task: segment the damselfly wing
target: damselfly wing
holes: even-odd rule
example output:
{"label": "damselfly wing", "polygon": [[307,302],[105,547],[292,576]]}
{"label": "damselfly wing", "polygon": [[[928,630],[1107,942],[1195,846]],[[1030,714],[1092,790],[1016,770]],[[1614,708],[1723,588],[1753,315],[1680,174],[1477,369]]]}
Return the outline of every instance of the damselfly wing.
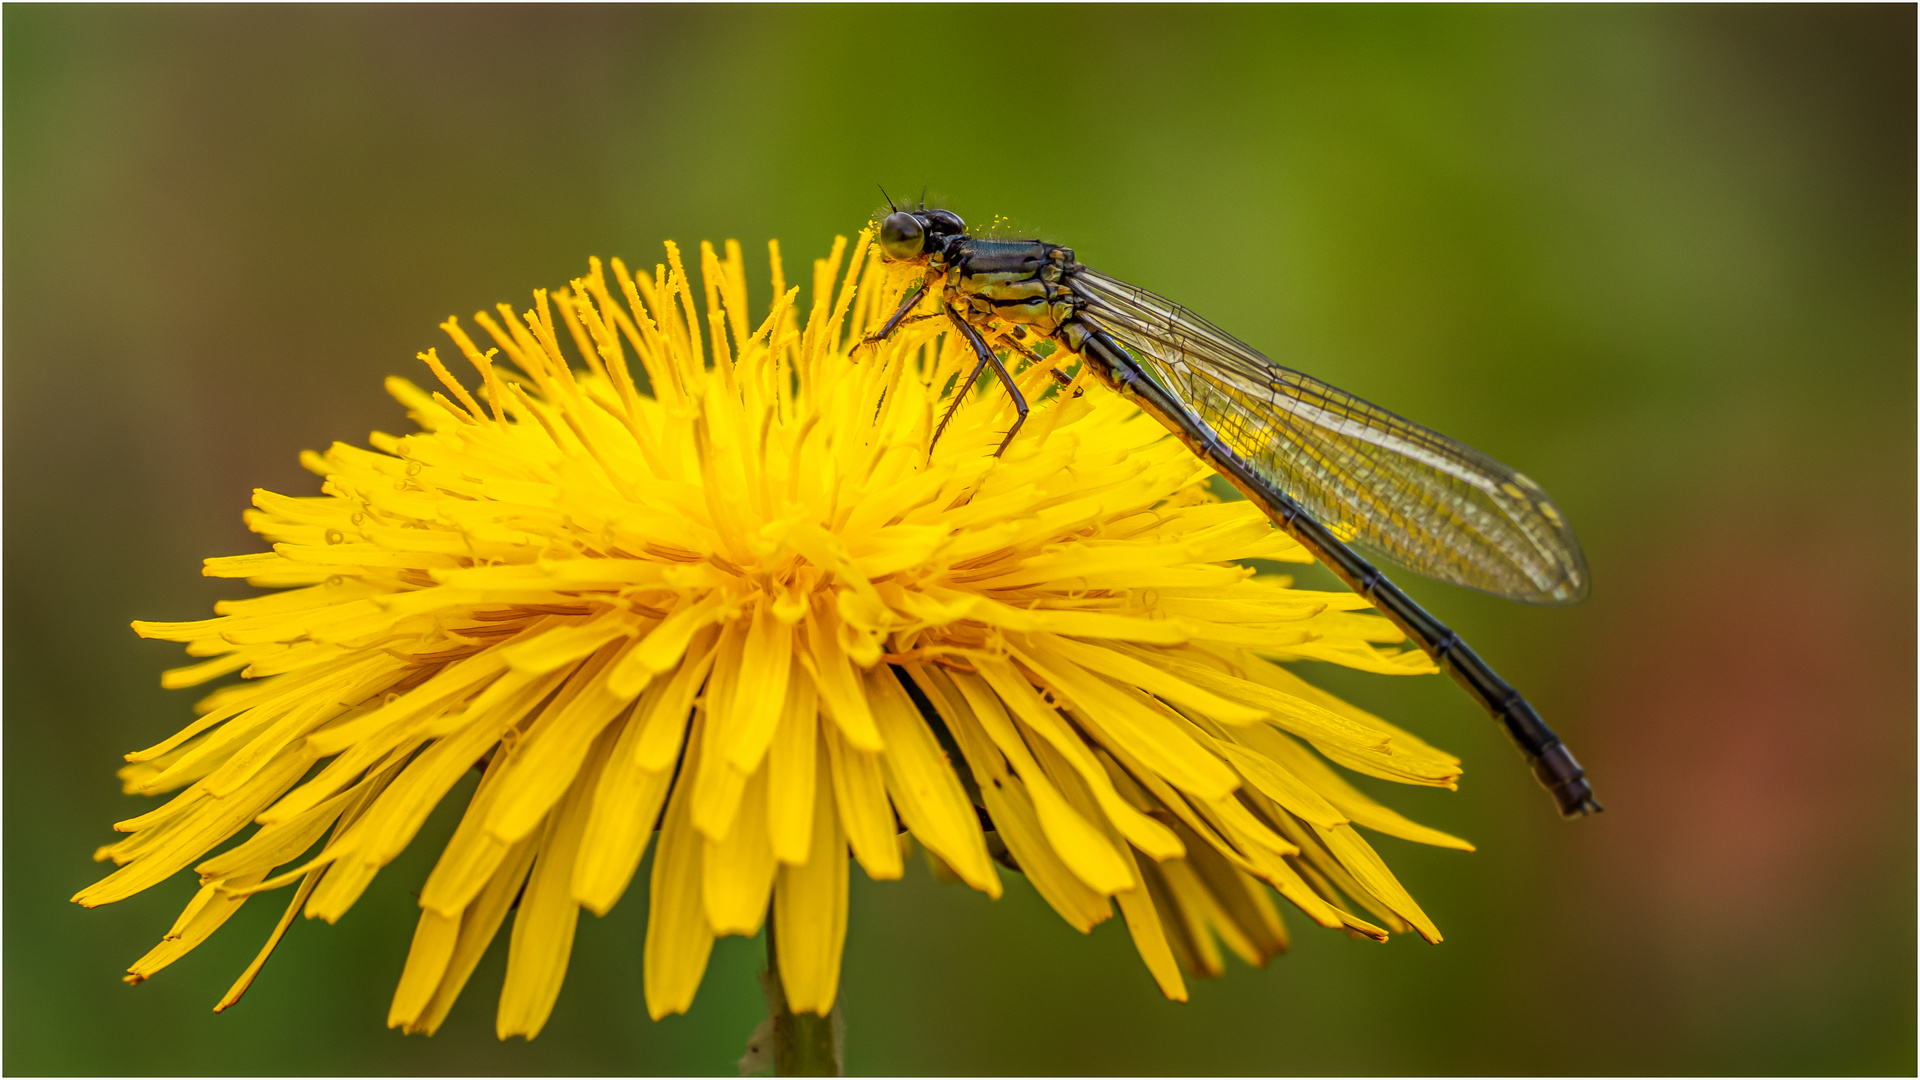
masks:
{"label": "damselfly wing", "polygon": [[1231,451],[1342,539],[1420,575],[1523,602],[1566,605],[1586,598],[1589,577],[1579,545],[1563,516],[1535,482],[1491,457],[1297,371],[1282,367],[1190,311],[1145,290],[1081,266],[1067,277],[1076,296],[1087,301],[1083,311],[1111,333],[1198,424],[1204,425]]}

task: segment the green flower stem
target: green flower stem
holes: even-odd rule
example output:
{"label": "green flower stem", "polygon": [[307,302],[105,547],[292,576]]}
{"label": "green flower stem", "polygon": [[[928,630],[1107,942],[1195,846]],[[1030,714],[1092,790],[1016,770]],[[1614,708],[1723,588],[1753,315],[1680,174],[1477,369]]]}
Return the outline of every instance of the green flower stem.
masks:
{"label": "green flower stem", "polygon": [[770,912],[766,924],[766,949],[767,963],[763,984],[767,996],[772,1035],[772,1056],[775,1076],[843,1076],[843,1047],[844,1025],[837,1000],[829,1016],[808,1012],[796,1013],[790,1010],[779,970],[778,951],[773,919]]}

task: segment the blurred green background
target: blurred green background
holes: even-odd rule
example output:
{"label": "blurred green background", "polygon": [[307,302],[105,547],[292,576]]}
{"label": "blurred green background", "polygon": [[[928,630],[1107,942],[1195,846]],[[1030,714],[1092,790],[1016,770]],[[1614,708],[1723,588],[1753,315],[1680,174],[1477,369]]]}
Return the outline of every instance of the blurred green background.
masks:
{"label": "blurred green background", "polygon": [[1074,246],[1085,261],[1185,302],[1277,357],[1511,461],[1546,484],[1581,532],[1597,584],[1574,610],[1526,609],[1434,584],[1406,582],[1531,696],[1589,766],[1608,813],[1562,823],[1498,732],[1449,682],[1309,673],[1467,759],[1461,792],[1390,790],[1394,805],[1481,845],[1473,855],[1378,844],[1449,937],[1368,945],[1293,921],[1296,949],[1263,972],[1237,968],[1181,1006],[1161,1000],[1117,923],[1079,937],[1019,882],[997,903],[914,870],[899,884],[856,880],[843,986],[850,1070],[867,1073],[1913,1073],[1915,1061],[1915,12],[1913,7],[962,8],[68,7],[5,8],[5,1070],[9,1073],[729,1073],[761,1011],[757,942],[723,941],[691,1016],[649,1023],[639,993],[645,890],[582,930],[553,1022],[531,1045],[492,1037],[503,938],[438,1037],[408,1039],[382,1026],[412,928],[413,897],[458,806],[444,811],[339,926],[300,922],[237,1010],[207,1011],[264,938],[281,902],[251,904],[205,947],[137,990],[117,978],[165,930],[192,889],[189,878],[90,913],[65,898],[103,871],[88,856],[140,803],[117,792],[118,756],[183,724],[192,696],[156,687],[178,648],[135,639],[127,620],[200,618],[232,585],[198,576],[202,556],[259,550],[239,519],[252,486],[312,494],[296,452],[406,424],[378,383],[438,339],[435,323],[579,274],[589,253],[653,263],[661,240],[741,239],[757,269],[772,235],[801,267],[880,204],[875,182]]}

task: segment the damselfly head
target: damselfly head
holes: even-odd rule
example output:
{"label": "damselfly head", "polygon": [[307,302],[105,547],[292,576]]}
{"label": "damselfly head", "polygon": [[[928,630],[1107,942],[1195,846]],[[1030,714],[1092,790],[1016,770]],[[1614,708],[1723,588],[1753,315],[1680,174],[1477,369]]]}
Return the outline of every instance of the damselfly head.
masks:
{"label": "damselfly head", "polygon": [[967,234],[966,222],[951,212],[941,209],[920,209],[916,210],[897,210],[889,214],[881,223],[879,238],[883,252],[890,260],[910,262],[919,260],[941,247],[948,238]]}

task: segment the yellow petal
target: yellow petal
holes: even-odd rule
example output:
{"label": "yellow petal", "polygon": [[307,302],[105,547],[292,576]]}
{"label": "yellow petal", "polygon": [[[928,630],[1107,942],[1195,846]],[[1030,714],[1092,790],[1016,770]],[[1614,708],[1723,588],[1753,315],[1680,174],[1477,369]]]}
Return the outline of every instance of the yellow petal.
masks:
{"label": "yellow petal", "polygon": [[447,916],[431,909],[423,909],[418,920],[403,972],[389,1009],[388,1028],[412,1027],[439,987],[455,948],[462,920],[461,915]]}
{"label": "yellow petal", "polygon": [[1172,1001],[1187,1001],[1187,991],[1154,904],[1145,887],[1121,893],[1115,897],[1136,948],[1163,994]]}
{"label": "yellow petal", "polygon": [[[1293,814],[1314,824],[1329,827],[1346,824],[1347,820],[1318,792],[1269,758],[1235,744],[1222,741],[1215,744],[1242,775],[1259,791]],[[1278,738],[1286,737],[1273,733]]]}
{"label": "yellow petal", "polygon": [[266,876],[263,870],[225,881],[219,880],[204,883],[163,941],[128,968],[128,982],[136,983],[150,977],[194,949],[229,919],[248,898],[244,893],[237,895],[222,888],[227,885],[241,888],[258,883]]}
{"label": "yellow petal", "polygon": [[[672,768],[679,755],[685,737],[694,698],[706,680],[717,653],[718,632],[710,626],[696,634],[683,661],[666,682],[648,684],[652,692],[642,703],[644,711],[636,711],[636,719],[644,719],[645,724],[633,747],[634,765],[650,772],[660,772]],[[619,692],[617,681],[613,688]]]}
{"label": "yellow petal", "polygon": [[517,1033],[531,1040],[543,1028],[561,988],[570,957],[579,911],[571,887],[578,849],[592,805],[592,794],[612,743],[604,736],[595,742],[588,762],[558,808],[549,817],[544,839],[519,907],[511,937],[507,971],[497,1011],[496,1032],[502,1040]]}
{"label": "yellow petal", "polygon": [[1149,889],[1173,950],[1190,973],[1203,978],[1217,977],[1223,973],[1224,965],[1212,932],[1216,914],[1213,900],[1186,860],[1171,860],[1147,870]]}
{"label": "yellow petal", "polygon": [[747,631],[735,622],[723,628],[707,690],[697,711],[702,733],[699,755],[688,754],[684,765],[692,767],[693,797],[691,812],[695,828],[712,840],[724,839],[734,822],[747,775],[729,762],[726,722],[734,716],[733,702],[741,691],[742,663]]}
{"label": "yellow petal", "polygon": [[723,747],[729,764],[745,774],[758,769],[777,728],[786,699],[787,682],[794,663],[791,654],[792,627],[774,616],[769,602],[759,604],[745,641],[729,709],[731,715],[721,718],[716,731],[725,731]]}
{"label": "yellow petal", "polygon": [[454,920],[493,877],[515,841],[502,841],[487,830],[487,819],[498,798],[511,754],[503,749],[495,753],[453,835],[448,841],[420,893],[420,906]]}
{"label": "yellow petal", "polygon": [[867,674],[865,682],[877,724],[889,749],[882,758],[887,788],[906,825],[922,843],[946,860],[969,885],[997,899],[1001,890],[973,808],[950,763],[916,707],[901,686],[891,666],[883,666]]}
{"label": "yellow petal", "polygon": [[1087,644],[1060,637],[1048,637],[1045,648],[1083,667],[1098,671],[1157,695],[1177,705],[1195,710],[1222,722],[1243,724],[1259,722],[1268,715],[1266,710],[1231,701],[1175,676],[1164,667],[1140,661],[1129,653]]}
{"label": "yellow petal", "polygon": [[[688,1010],[704,974],[714,941],[702,895],[704,841],[693,829],[690,817],[691,783],[676,784],[667,808],[653,865],[643,968],[644,989],[650,1016],[655,1020]],[[696,727],[689,753],[699,750],[700,733]]]}
{"label": "yellow petal", "polygon": [[1106,894],[1088,885],[1082,876],[1062,859],[1060,851],[1044,833],[1025,784],[1009,773],[982,785],[982,795],[997,832],[1026,877],[1040,895],[1070,925],[1086,934],[1113,915]]}
{"label": "yellow petal", "polygon": [[[366,865],[383,866],[405,847],[446,792],[501,735],[542,704],[551,688],[561,685],[560,695],[548,708],[564,708],[570,694],[564,685],[568,672],[564,669],[531,678],[518,693],[451,736],[440,739],[413,760],[354,828],[354,845]],[[346,910],[333,883],[343,875],[337,870],[316,890],[314,912],[331,912],[335,918]]]}
{"label": "yellow petal", "polygon": [[657,673],[667,671],[679,663],[698,630],[712,622],[721,609],[722,597],[716,592],[701,601],[674,612],[654,628],[642,641],[636,653],[636,662]]}
{"label": "yellow petal", "polygon": [[897,831],[893,809],[888,800],[879,754],[858,749],[850,745],[836,727],[822,725],[821,730],[827,749],[837,812],[848,836],[850,846],[870,878],[877,880],[899,879],[904,871],[902,856],[895,839]]}
{"label": "yellow petal", "polygon": [[802,865],[781,865],[774,895],[774,913],[778,963],[790,1010],[829,1015],[836,997],[848,912],[848,864],[846,838],[833,806],[825,799],[818,799],[812,808],[808,860]]}
{"label": "yellow petal", "polygon": [[[1023,794],[1031,799],[1038,821],[1052,849],[1082,882],[1104,897],[1137,885],[1121,855],[1102,833],[1081,812],[1070,805],[1043,770],[1025,743],[1018,737],[997,700],[989,698],[981,703],[993,716],[990,729],[1001,732],[1007,744],[998,748],[1023,783]],[[947,720],[950,728],[982,726],[962,693],[950,683],[944,672],[920,668],[911,672]],[[1090,802],[1083,810],[1098,817],[1101,810]]]}
{"label": "yellow petal", "polygon": [[319,878],[321,872],[314,872],[305,877],[260,950],[215,1006],[212,1011],[219,1013],[237,1003],[258,975],[282,939]]}
{"label": "yellow petal", "polygon": [[631,632],[634,625],[618,614],[610,613],[583,622],[557,626],[538,635],[520,640],[502,650],[502,654],[515,669],[534,673],[543,673],[592,654],[607,642]]}
{"label": "yellow petal", "polygon": [[1272,957],[1285,950],[1288,944],[1286,931],[1264,885],[1209,848],[1202,848],[1184,863],[1203,885],[1213,905],[1223,940],[1251,965],[1262,966]]}
{"label": "yellow petal", "polygon": [[[309,738],[309,747],[317,757],[338,754],[381,730],[403,724],[472,693],[505,671],[505,660],[497,653],[485,653],[466,660],[451,663],[424,683],[387,704]],[[525,676],[501,687],[500,694],[526,684]],[[475,701],[476,705],[491,706],[493,699]]]}
{"label": "yellow petal", "polygon": [[765,916],[776,869],[774,854],[767,835],[767,770],[762,769],[744,780],[737,818],[722,840],[707,838],[702,864],[702,884],[705,909],[714,936],[740,935],[751,936],[757,933]]}
{"label": "yellow petal", "polygon": [[[1058,634],[1081,637],[1110,638],[1157,644],[1179,644],[1190,640],[1195,636],[1190,624],[1183,620],[1145,618],[1094,611],[1018,608],[984,596],[975,598],[971,615],[981,621],[1008,631]],[[930,595],[943,600],[952,600],[941,590],[929,590]]]}
{"label": "yellow petal", "polygon": [[978,668],[991,693],[971,676],[959,676],[954,679],[996,745],[1009,749],[1020,737],[1016,730],[998,724],[1004,714],[993,699],[995,695],[1020,718],[1022,724],[1042,737],[1072,765],[1088,785],[1104,813],[1128,841],[1157,860],[1182,855],[1182,843],[1172,832],[1121,797],[1104,768],[1055,710],[1042,700],[1029,682],[1005,662],[982,660]]}
{"label": "yellow petal", "polygon": [[1357,825],[1414,842],[1466,851],[1476,850],[1472,844],[1462,839],[1414,822],[1360,792],[1304,747],[1277,731],[1254,729],[1242,733],[1269,758],[1285,765],[1286,769]]}
{"label": "yellow petal", "polygon": [[1097,735],[1126,748],[1129,753],[1177,786],[1202,798],[1219,798],[1238,787],[1238,778],[1224,762],[1163,716],[1153,712],[1106,681],[1053,653],[1020,654],[1023,662],[1072,707],[1074,711]]}
{"label": "yellow petal", "polygon": [[458,937],[439,984],[428,1003],[411,1022],[403,1022],[402,1029],[407,1032],[424,1032],[430,1035],[441,1025],[495,935],[521,889],[534,858],[536,843],[531,839],[514,845],[493,877],[462,915]]}
{"label": "yellow petal", "polygon": [[956,710],[951,729],[975,777],[986,808],[1001,841],[1035,889],[1068,923],[1083,933],[1112,916],[1111,907],[1105,896],[1088,887],[1062,860],[1042,830],[1037,815],[1021,781],[1013,775],[970,709]]}
{"label": "yellow petal", "polygon": [[204,879],[236,877],[247,872],[257,870],[265,871],[288,862],[309,848],[343,812],[352,796],[352,792],[343,792],[299,817],[260,828],[243,843],[201,862],[195,869]]}
{"label": "yellow petal", "polygon": [[1315,827],[1328,848],[1365,888],[1381,900],[1394,912],[1409,921],[1427,941],[1437,943],[1442,939],[1439,931],[1372,848],[1350,827],[1342,826],[1334,828]]}
{"label": "yellow petal", "polygon": [[[1359,751],[1384,751],[1389,740],[1384,733],[1304,697],[1275,689],[1264,676],[1272,673],[1291,674],[1245,653],[1233,656],[1245,668],[1259,667],[1258,671],[1248,670],[1249,678],[1237,678],[1200,661],[1207,653],[1182,655],[1171,650],[1156,655],[1118,645],[1115,650],[1164,668],[1172,675],[1201,688],[1265,711],[1273,723],[1318,741],[1344,743]],[[1228,717],[1209,713],[1222,722],[1231,722]]]}
{"label": "yellow petal", "polygon": [[509,844],[529,834],[576,779],[595,739],[631,702],[612,693],[604,669],[626,648],[624,644],[602,649],[572,674],[568,688],[580,688],[563,707],[548,707],[515,747],[495,803],[487,812],[487,828],[495,837]]}
{"label": "yellow petal", "polygon": [[857,671],[846,655],[835,645],[839,621],[837,613],[830,605],[818,605],[807,620],[805,631],[814,664],[811,672],[818,692],[823,710],[833,721],[852,746],[863,751],[880,751],[883,745]]}
{"label": "yellow petal", "polygon": [[814,822],[818,768],[817,705],[813,681],[797,675],[788,682],[785,706],[768,758],[767,829],[774,856],[783,864],[797,866],[809,863],[811,841],[816,829]]}
{"label": "yellow petal", "polygon": [[291,787],[311,762],[296,748],[289,748],[241,788],[223,800],[199,800],[190,819],[169,830],[149,850],[105,878],[74,895],[73,901],[89,908],[123,899],[170,877],[211,848],[237,833],[269,802]]}

